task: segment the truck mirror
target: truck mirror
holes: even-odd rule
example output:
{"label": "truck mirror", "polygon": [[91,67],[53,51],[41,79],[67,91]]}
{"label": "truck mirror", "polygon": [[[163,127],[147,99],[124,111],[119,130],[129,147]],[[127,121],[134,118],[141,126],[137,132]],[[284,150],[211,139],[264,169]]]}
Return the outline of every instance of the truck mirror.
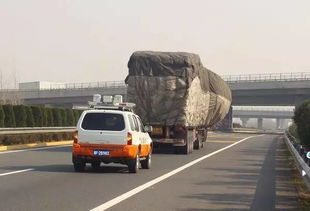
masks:
{"label": "truck mirror", "polygon": [[152,126],[146,125],[144,128],[145,131],[151,133],[153,130]]}

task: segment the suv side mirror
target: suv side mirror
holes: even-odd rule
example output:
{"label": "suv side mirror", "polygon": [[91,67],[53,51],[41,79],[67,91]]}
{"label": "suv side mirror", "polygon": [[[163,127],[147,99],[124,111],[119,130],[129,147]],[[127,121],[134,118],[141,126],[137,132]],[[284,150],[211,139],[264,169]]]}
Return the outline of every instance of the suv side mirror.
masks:
{"label": "suv side mirror", "polygon": [[149,133],[151,133],[153,130],[152,126],[146,125],[144,128],[145,131]]}

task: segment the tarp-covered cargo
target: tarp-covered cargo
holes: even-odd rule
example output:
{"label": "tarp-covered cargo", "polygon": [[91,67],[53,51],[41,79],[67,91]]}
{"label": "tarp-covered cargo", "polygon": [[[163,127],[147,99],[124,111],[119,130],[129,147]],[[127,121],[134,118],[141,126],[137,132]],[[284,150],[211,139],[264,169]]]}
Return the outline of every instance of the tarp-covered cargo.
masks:
{"label": "tarp-covered cargo", "polygon": [[231,92],[227,84],[218,75],[207,69],[203,66],[198,55],[189,53],[179,52],[161,52],[139,51],[133,53],[128,63],[129,73],[125,81],[128,86],[127,93],[128,101],[136,103],[136,113],[147,123],[153,125],[184,125],[188,127],[206,126],[209,127],[225,117],[230,108],[231,100]]}

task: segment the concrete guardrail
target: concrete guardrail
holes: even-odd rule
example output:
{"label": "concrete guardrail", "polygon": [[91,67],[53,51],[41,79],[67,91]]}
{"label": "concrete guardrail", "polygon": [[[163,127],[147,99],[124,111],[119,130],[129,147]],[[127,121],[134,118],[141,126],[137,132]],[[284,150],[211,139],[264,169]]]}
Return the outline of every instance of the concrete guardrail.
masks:
{"label": "concrete guardrail", "polygon": [[285,133],[285,140],[288,147],[296,162],[298,170],[299,170],[309,190],[310,188],[310,166],[309,168],[310,163],[310,159],[306,157],[308,152],[297,142],[295,137],[291,135],[287,130]]}

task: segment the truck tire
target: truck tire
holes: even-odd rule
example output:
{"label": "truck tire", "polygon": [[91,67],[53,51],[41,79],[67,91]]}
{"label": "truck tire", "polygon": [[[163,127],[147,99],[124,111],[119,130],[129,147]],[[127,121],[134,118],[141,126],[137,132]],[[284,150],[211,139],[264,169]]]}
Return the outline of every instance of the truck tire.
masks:
{"label": "truck tire", "polygon": [[130,159],[128,162],[128,169],[130,173],[137,173],[139,169],[140,159],[138,154],[135,159]]}
{"label": "truck tire", "polygon": [[91,162],[91,164],[92,168],[96,170],[100,168],[100,166],[101,162],[99,161],[95,161]]}
{"label": "truck tire", "polygon": [[143,160],[140,162],[141,164],[142,169],[150,169],[151,167],[151,151],[148,156],[147,156],[145,160]]}
{"label": "truck tire", "polygon": [[78,162],[73,164],[74,166],[74,170],[77,172],[83,172],[85,169],[86,164],[81,162]]}
{"label": "truck tire", "polygon": [[189,144],[190,148],[189,154],[193,152],[194,148],[194,141],[191,139]]}
{"label": "truck tire", "polygon": [[202,141],[201,144],[201,148],[204,148],[205,142],[206,141]]}
{"label": "truck tire", "polygon": [[189,154],[193,152],[193,146],[194,148],[193,143],[194,145],[193,140],[193,131],[191,130],[187,130],[186,137],[186,144],[187,145],[180,147],[180,153],[183,154]]}
{"label": "truck tire", "polygon": [[200,141],[198,137],[194,142],[194,149],[197,150],[198,150],[203,147],[200,146],[202,145],[201,142],[202,144],[201,139]]}

